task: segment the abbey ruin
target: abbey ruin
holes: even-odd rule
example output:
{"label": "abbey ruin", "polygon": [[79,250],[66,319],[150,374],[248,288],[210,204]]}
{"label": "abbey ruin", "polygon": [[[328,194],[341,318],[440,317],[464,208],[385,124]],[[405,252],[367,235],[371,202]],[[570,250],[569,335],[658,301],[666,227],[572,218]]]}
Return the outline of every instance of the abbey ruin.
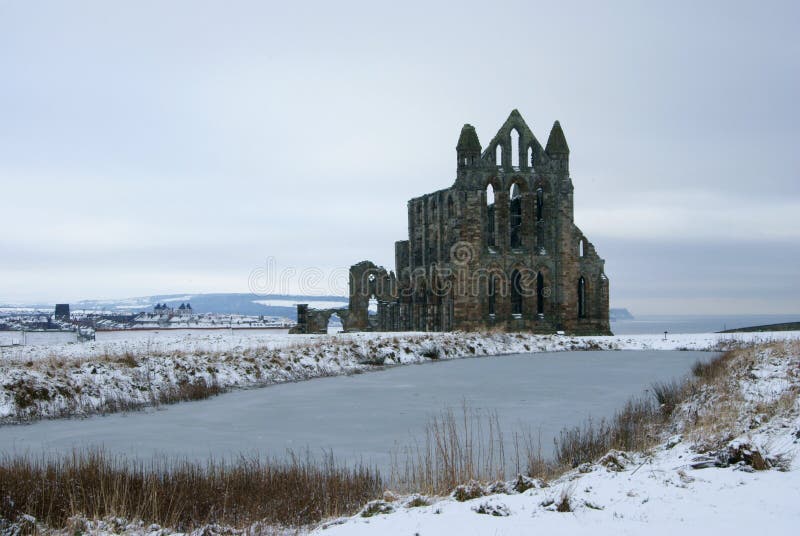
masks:
{"label": "abbey ruin", "polygon": [[472,125],[463,126],[456,147],[456,178],[453,186],[408,201],[408,239],[395,243],[395,271],[389,271],[366,260],[351,267],[349,307],[340,309],[315,310],[299,303],[296,333],[326,333],[329,317],[339,315],[346,331],[437,331],[498,329],[542,333],[609,334],[609,282],[604,272],[604,261],[573,221],[573,185],[569,172],[569,147],[558,120],[553,126],[544,148],[515,109],[484,150]]}

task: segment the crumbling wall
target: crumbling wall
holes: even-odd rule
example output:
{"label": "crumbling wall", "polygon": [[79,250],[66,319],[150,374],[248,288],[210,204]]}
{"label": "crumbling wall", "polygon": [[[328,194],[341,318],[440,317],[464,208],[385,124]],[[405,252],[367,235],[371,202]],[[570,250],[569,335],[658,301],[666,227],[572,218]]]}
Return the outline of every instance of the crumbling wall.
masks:
{"label": "crumbling wall", "polygon": [[341,319],[344,331],[347,331],[349,322],[349,308],[313,309],[309,308],[307,304],[297,304],[297,324],[290,331],[291,334],[323,334],[328,333],[328,326],[331,316],[336,315]]}

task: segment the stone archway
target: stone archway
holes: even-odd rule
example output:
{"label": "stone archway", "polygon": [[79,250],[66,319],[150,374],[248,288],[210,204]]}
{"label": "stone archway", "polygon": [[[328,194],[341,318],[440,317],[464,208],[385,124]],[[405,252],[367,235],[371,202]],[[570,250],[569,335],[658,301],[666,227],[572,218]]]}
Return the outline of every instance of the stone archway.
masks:
{"label": "stone archway", "polygon": [[[394,301],[396,282],[393,274],[369,261],[363,261],[350,267],[349,328],[356,331],[372,331],[377,330],[386,323],[381,317],[385,308],[380,307],[381,302],[388,303]],[[377,307],[374,315],[370,315],[369,308],[372,299]]]}

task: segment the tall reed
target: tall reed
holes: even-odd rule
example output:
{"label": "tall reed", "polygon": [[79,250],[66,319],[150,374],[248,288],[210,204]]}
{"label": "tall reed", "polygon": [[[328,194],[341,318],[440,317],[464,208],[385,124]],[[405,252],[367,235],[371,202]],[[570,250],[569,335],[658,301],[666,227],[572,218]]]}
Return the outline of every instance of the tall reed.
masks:
{"label": "tall reed", "polygon": [[446,494],[458,485],[472,480],[489,481],[504,479],[506,471],[505,444],[497,413],[481,413],[463,405],[459,414],[451,408],[439,415],[431,417],[420,440],[394,452],[390,482],[393,488],[403,491],[431,494]]}
{"label": "tall reed", "polygon": [[51,527],[64,527],[69,517],[79,514],[90,519],[117,516],[184,530],[212,523],[241,527],[260,521],[289,526],[303,526],[328,517],[355,513],[364,503],[379,496],[384,486],[376,470],[361,466],[350,469],[338,466],[329,455],[319,458],[292,456],[287,462],[242,458],[233,463],[210,461],[205,464],[186,462],[172,463],[153,461],[149,463],[111,456],[102,451],[78,451],[62,458],[7,456],[0,460],[0,518],[13,520],[22,514],[30,515]]}

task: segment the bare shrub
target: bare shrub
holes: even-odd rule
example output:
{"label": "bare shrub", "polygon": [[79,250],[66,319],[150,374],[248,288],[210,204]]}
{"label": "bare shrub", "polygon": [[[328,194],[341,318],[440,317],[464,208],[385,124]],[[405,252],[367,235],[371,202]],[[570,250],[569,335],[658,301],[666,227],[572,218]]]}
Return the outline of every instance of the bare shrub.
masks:
{"label": "bare shrub", "polygon": [[464,502],[470,500],[486,495],[486,494],[482,486],[476,481],[473,480],[468,483],[459,485],[455,488],[452,495],[454,499],[460,502]]}
{"label": "bare shrub", "polygon": [[686,383],[673,380],[672,381],[656,382],[651,384],[651,388],[664,417],[667,418],[672,414],[677,405],[685,399],[685,395]]}
{"label": "bare shrub", "polygon": [[372,517],[376,515],[383,514],[388,514],[394,512],[394,506],[387,502],[382,500],[375,500],[370,502],[362,509],[360,513],[361,517],[367,518]]}
{"label": "bare shrub", "polygon": [[414,508],[418,507],[429,506],[432,502],[426,497],[418,494],[414,494],[411,498],[405,505],[408,508]]}
{"label": "bare shrub", "polygon": [[421,348],[421,356],[434,360],[440,359],[442,352],[441,348],[435,343],[431,342],[426,342]]}
{"label": "bare shrub", "polygon": [[512,514],[506,505],[502,504],[494,504],[489,502],[485,502],[471,509],[478,514],[489,515],[497,517],[506,517]]}
{"label": "bare shrub", "polygon": [[202,378],[194,382],[182,382],[171,386],[165,390],[160,392],[157,397],[157,403],[162,404],[167,404],[185,401],[190,401],[203,400],[222,393],[225,390],[215,381],[208,382]]}

